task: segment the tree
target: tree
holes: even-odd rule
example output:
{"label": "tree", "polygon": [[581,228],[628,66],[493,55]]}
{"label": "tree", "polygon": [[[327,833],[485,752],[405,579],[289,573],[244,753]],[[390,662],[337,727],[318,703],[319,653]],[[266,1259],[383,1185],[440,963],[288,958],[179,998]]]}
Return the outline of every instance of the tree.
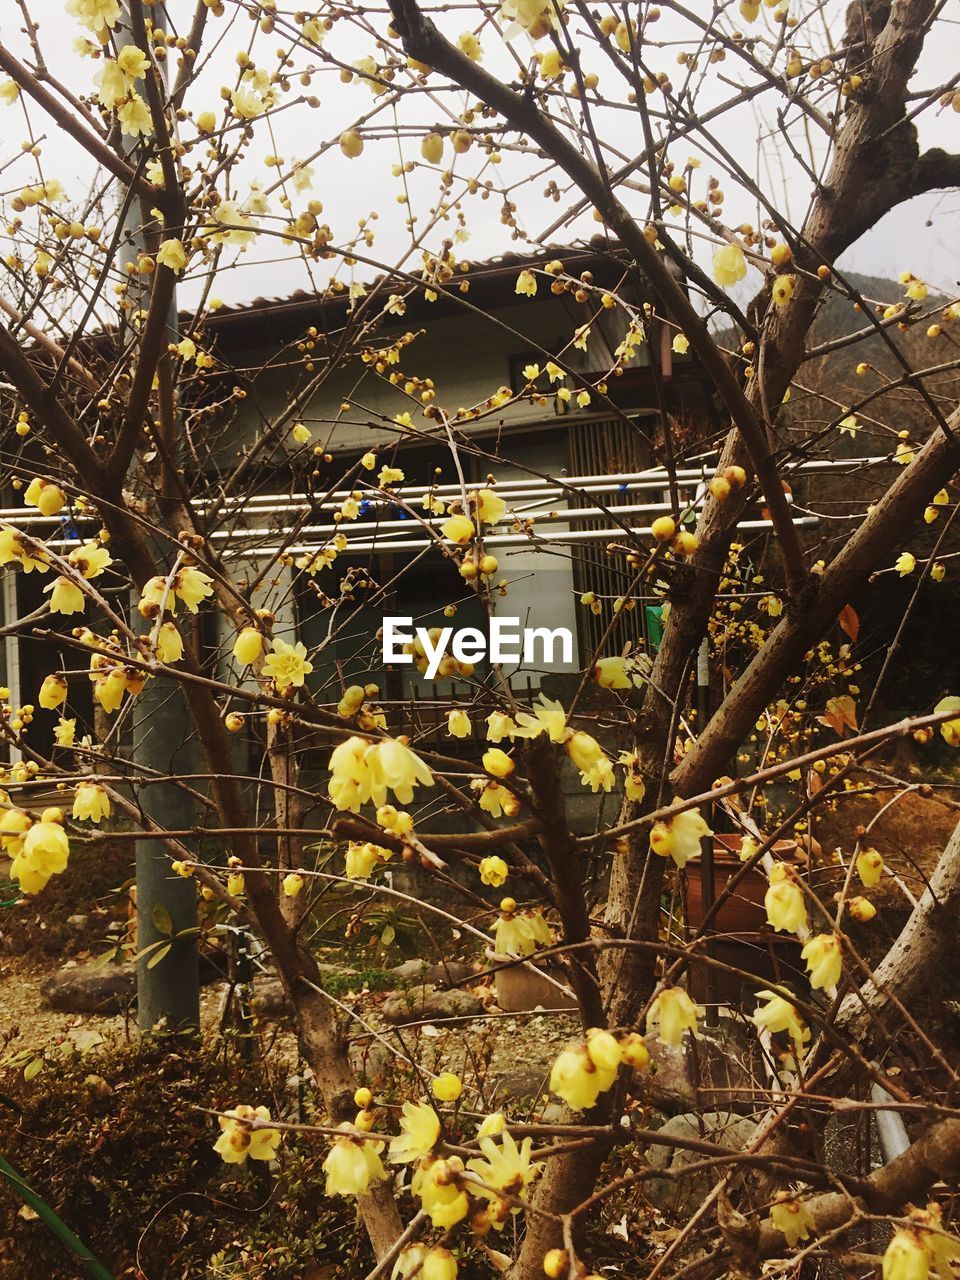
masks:
{"label": "tree", "polygon": [[[938,114],[960,104],[952,83],[924,70],[946,21],[929,0],[768,8],[748,0],[701,15],[675,3],[606,8],[526,0],[456,10],[389,0],[392,26],[360,5],[291,14],[270,3],[199,3],[187,29],[136,0],[125,31],[116,0],[69,0],[88,65],[46,53],[42,26],[22,5],[23,29],[0,53],[8,111],[23,112],[28,143],[11,164],[37,169],[8,201],[7,296],[0,346],[11,425],[6,478],[48,519],[70,502],[94,532],[70,552],[22,526],[2,533],[3,563],[51,574],[50,613],[90,612],[94,626],[56,634],[45,611],[21,618],[19,630],[89,660],[96,701],[111,714],[148,690],[181,690],[205,764],[193,775],[158,780],[199,798],[231,861],[219,867],[197,856],[195,832],[171,827],[137,797],[156,777],[116,731],[77,743],[64,716],[55,753],[37,751],[31,713],[12,708],[4,732],[24,755],[12,783],[54,774],[75,787],[74,820],[125,813],[219,909],[262,937],[295,1009],[301,1045],[329,1115],[328,1188],[355,1195],[381,1268],[430,1231],[404,1225],[370,1126],[383,1127],[357,1085],[308,937],[323,885],[344,880],[317,853],[347,855],[346,878],[367,877],[394,853],[419,864],[425,885],[459,863],[464,907],[509,875],[531,901],[501,903],[495,947],[518,964],[553,955],[576,996],[585,1038],[560,1056],[550,1085],[569,1105],[565,1123],[546,1132],[535,1189],[528,1147],[486,1135],[465,1167],[428,1099],[409,1103],[389,1159],[417,1164],[417,1191],[434,1227],[458,1231],[400,1256],[404,1274],[453,1275],[446,1247],[529,1205],[510,1275],[579,1275],[577,1228],[623,1185],[601,1183],[613,1148],[657,1141],[620,1123],[647,1086],[644,1024],[678,1044],[699,1015],[680,982],[711,921],[680,947],[662,931],[664,873],[684,865],[721,821],[744,840],[745,865],[725,896],[757,865],[769,875],[768,920],[803,941],[814,991],[766,990],[754,1021],[793,1048],[756,1143],[741,1160],[709,1142],[695,1148],[729,1168],[714,1194],[716,1226],[697,1213],[679,1239],[705,1248],[704,1273],[810,1247],[864,1210],[901,1216],[941,1176],[954,1176],[955,1121],[929,1107],[923,1144],[873,1179],[844,1179],[788,1142],[797,1105],[873,1081],[902,1103],[909,1096],[871,1055],[919,1029],[908,999],[945,926],[926,898],[875,975],[851,941],[849,922],[872,908],[852,887],[883,873],[868,847],[853,849],[836,910],[774,852],[894,737],[960,739],[953,698],[891,724],[872,725],[888,665],[865,703],[849,686],[859,620],[851,604],[873,575],[896,572],[917,582],[892,639],[902,653],[917,600],[944,580],[957,465],[956,302],[936,297],[903,261],[903,299],[863,298],[839,259],[895,208],[958,183],[959,159],[920,141]],[[311,651],[282,635],[283,572],[310,578],[348,556],[363,497],[402,509],[438,563],[453,564],[489,614],[499,589],[489,540],[510,509],[493,482],[467,486],[460,460],[515,467],[508,433],[481,444],[475,427],[548,396],[625,419],[613,389],[646,348],[657,355],[660,428],[653,445],[672,508],[643,530],[607,507],[623,589],[616,601],[583,594],[606,624],[572,697],[523,707],[495,669],[471,694],[477,710],[496,698],[482,761],[409,741],[379,706],[375,684],[309,685],[372,571],[315,591],[331,625]],[[624,284],[604,289],[547,252],[516,273],[517,294],[563,296],[582,309],[560,352],[544,348],[516,387],[493,385],[469,407],[450,404],[417,369],[416,333],[395,331],[410,298],[444,296],[477,313],[459,248],[496,195],[504,234],[527,244],[596,229]],[[256,253],[342,307],[330,331],[303,333],[278,406],[261,395],[270,367],[231,369],[216,344],[217,295]],[[859,432],[886,460],[842,524],[842,545],[803,540],[785,482]],[[408,399],[403,412],[369,419],[392,434],[389,449],[337,451],[338,419],[308,426],[312,400],[357,358]],[[38,892],[68,857],[62,814],[35,815],[14,796],[3,836],[24,892]],[[278,475],[312,496],[254,571],[228,548],[245,527],[239,516]],[[881,342],[893,375],[859,361],[863,392],[839,387],[824,422],[804,416],[805,365],[825,351]],[[712,383],[723,424],[715,441],[690,440],[671,397],[670,362],[691,353]],[[461,493],[414,506],[402,465],[426,439],[446,449]],[[350,162],[383,186],[390,147],[398,153],[396,219],[379,207],[346,232]],[[222,1118],[224,1158],[273,1156],[278,1122],[242,1109]],[[953,1248],[933,1211],[897,1228],[888,1271]],[[623,794],[621,813],[584,835],[571,819],[566,776],[587,792]],[[621,340],[606,367],[585,378],[571,360],[612,311]],[[53,125],[71,140],[56,164],[91,176],[88,201],[68,202],[41,138]],[[775,537],[753,539],[765,591],[753,592],[737,527],[760,505]],[[669,604],[661,642],[651,654],[623,619],[653,598]],[[692,673],[705,636],[720,704],[691,720]],[[329,804],[300,770],[306,742],[328,744]],[[584,893],[585,859],[610,849],[608,889],[598,912]],[[678,481],[681,466],[712,443],[720,454],[700,492]],[[810,339],[827,298],[841,303],[845,331],[829,345]],[[335,504],[338,532],[301,552],[301,526]],[[192,621],[210,614],[233,651],[230,668]],[[169,342],[169,310],[178,280],[190,300],[180,339]],[[741,1205],[746,1235],[725,1208],[732,1177],[752,1172]],[[751,176],[775,154],[787,177],[782,197]],[[57,707],[75,686],[53,669],[39,703]],[[148,630],[133,628],[115,592],[129,582]],[[450,737],[482,732],[467,706],[452,709]],[[253,726],[254,764],[240,766],[233,732]],[[231,460],[249,395],[261,419]],[[955,885],[958,846],[951,840],[935,879]],[[543,234],[543,201],[529,192],[543,182],[560,214]],[[443,794],[444,831],[420,804]],[[745,306],[736,287],[752,270],[760,282]],[[446,1105],[460,1088],[440,1078],[433,1095]],[[553,475],[573,508],[586,494]],[[256,602],[270,580],[282,605]]]}

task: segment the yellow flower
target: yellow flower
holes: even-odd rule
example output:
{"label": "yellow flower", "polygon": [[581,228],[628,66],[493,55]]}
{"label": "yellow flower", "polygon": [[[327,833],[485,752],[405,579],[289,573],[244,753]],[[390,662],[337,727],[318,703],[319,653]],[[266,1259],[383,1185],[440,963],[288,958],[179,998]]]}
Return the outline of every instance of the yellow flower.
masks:
{"label": "yellow flower", "polygon": [[420,1159],[432,1151],[440,1135],[440,1120],[433,1108],[425,1103],[414,1103],[407,1101],[403,1105],[400,1123],[401,1134],[391,1140],[389,1146],[389,1159],[395,1163],[409,1163]]}
{"label": "yellow flower", "polygon": [[773,1033],[786,1031],[792,1038],[797,1056],[802,1055],[804,1043],[810,1038],[810,1032],[803,1022],[796,1008],[787,999],[768,990],[759,990],[757,996],[766,999],[766,1004],[757,1007],[753,1015],[753,1020],[758,1029],[765,1029]]}
{"label": "yellow flower", "polygon": [[262,656],[264,641],[263,633],[255,627],[244,627],[238,634],[233,647],[233,655],[236,661],[245,666],[250,665]]}
{"label": "yellow flower", "polygon": [[915,570],[916,564],[915,557],[910,553],[904,550],[898,557],[894,566],[901,577],[908,576]]}
{"label": "yellow flower", "polygon": [[130,83],[145,75],[150,66],[149,58],[137,45],[128,44],[123,46],[117,54],[116,63]]}
{"label": "yellow flower", "polygon": [[295,872],[291,872],[284,876],[281,885],[283,893],[286,897],[295,898],[299,895],[303,888],[305,882],[303,876]]}
{"label": "yellow flower", "polygon": [[493,747],[483,752],[482,763],[484,770],[495,778],[502,779],[508,777],[515,769],[514,761],[501,748]]}
{"label": "yellow flower", "polygon": [[861,896],[856,896],[848,901],[847,910],[854,919],[861,923],[869,923],[876,915],[876,907],[867,899]]}
{"label": "yellow flower", "polygon": [[[940,724],[941,735],[948,744],[954,747],[960,746],[960,719],[949,719]],[[960,712],[960,697],[949,696],[940,700],[934,708],[934,714],[937,715]]]}
{"label": "yellow flower", "polygon": [[356,1141],[348,1137],[335,1139],[322,1165],[325,1176],[325,1190],[327,1195],[358,1196],[365,1194],[371,1184],[385,1180],[387,1175],[380,1158],[384,1143],[365,1141]]}
{"label": "yellow flower", "polygon": [[476,512],[478,520],[485,524],[493,525],[499,522],[503,517],[506,511],[506,502],[492,489],[487,488],[476,491]]}
{"label": "yellow flower", "polygon": [[511,24],[504,33],[508,41],[513,33],[513,26],[523,29],[532,40],[540,39],[559,26],[562,12],[565,6],[565,0],[503,0],[498,16],[504,21]]}
{"label": "yellow flower", "polygon": [[157,264],[168,268],[177,273],[183,270],[187,263],[187,255],[181,240],[174,238],[170,238],[161,242],[156,257]]}
{"label": "yellow flower", "polygon": [[505,738],[510,739],[513,735],[515,727],[511,717],[503,712],[494,711],[487,718],[487,740],[493,743],[499,743]]}
{"label": "yellow flower", "polygon": [[662,1042],[677,1048],[682,1042],[685,1033],[688,1029],[696,1036],[697,1019],[703,1014],[702,1008],[695,1004],[684,989],[677,987],[668,987],[659,992],[650,1007],[646,1021],[648,1034],[655,1025],[658,1031],[658,1039]]}
{"label": "yellow flower", "polygon": [[176,575],[173,581],[173,591],[191,613],[196,613],[201,602],[213,594],[213,580],[205,573],[191,565],[180,570]]}
{"label": "yellow flower", "polygon": [[54,730],[56,744],[61,747],[69,747],[73,745],[75,737],[76,725],[76,718],[65,719],[61,718]]}
{"label": "yellow flower", "polygon": [[458,1272],[457,1262],[453,1254],[443,1246],[435,1246],[428,1250],[423,1260],[421,1275],[423,1280],[456,1280]]}
{"label": "yellow flower", "polygon": [[589,734],[583,731],[577,731],[570,736],[566,744],[567,751],[574,764],[583,772],[588,772],[595,767],[604,756],[603,750],[599,743]]}
{"label": "yellow flower", "polygon": [[18,560],[25,573],[30,573],[35,569],[41,573],[48,572],[49,566],[42,557],[43,551],[29,552],[20,536],[14,529],[4,526],[0,531],[0,565],[5,565]]}
{"label": "yellow flower", "polygon": [[646,1069],[650,1064],[650,1054],[643,1037],[637,1033],[628,1033],[620,1042],[621,1059],[624,1064],[638,1070]]}
{"label": "yellow flower", "polygon": [[114,713],[119,707],[127,690],[126,679],[122,670],[113,670],[105,677],[96,680],[94,687],[94,696],[97,701],[107,713]]}
{"label": "yellow flower", "polygon": [[883,1280],[927,1280],[930,1268],[930,1256],[916,1232],[909,1229],[898,1229],[893,1235],[884,1253],[882,1264],[882,1272]]}
{"label": "yellow flower", "polygon": [[619,763],[626,766],[624,781],[625,794],[630,801],[641,802],[644,798],[646,789],[645,782],[639,767],[639,758],[637,752],[620,751]]}
{"label": "yellow flower", "polygon": [[45,677],[38,694],[38,704],[45,709],[55,709],[65,701],[68,691],[68,685],[66,680],[63,676],[51,674]]}
{"label": "yellow flower", "polygon": [[431,1081],[431,1091],[437,1100],[443,1102],[454,1102],[459,1098],[462,1092],[462,1084],[460,1078],[452,1072],[447,1071],[442,1073]]}
{"label": "yellow flower", "polygon": [[263,114],[266,109],[267,103],[263,96],[254,89],[246,85],[242,85],[231,91],[230,98],[235,116],[243,120],[253,119]]}
{"label": "yellow flower", "polygon": [[113,29],[120,17],[120,0],[67,0],[66,9],[69,14],[75,17],[90,30],[99,34],[105,29]]}
{"label": "yellow flower", "polygon": [[213,221],[207,228],[211,240],[216,243],[233,244],[244,250],[256,238],[257,224],[244,214],[234,200],[224,200],[209,214]]}
{"label": "yellow flower", "polygon": [[233,872],[227,876],[226,883],[227,892],[234,897],[239,897],[243,895],[245,891],[245,879],[243,874],[238,872]]}
{"label": "yellow flower", "polygon": [[553,941],[542,915],[534,915],[530,913],[523,915],[517,913],[515,900],[506,897],[501,903],[501,914],[496,925],[494,939],[494,950],[499,955],[514,955],[524,957],[534,953],[538,939],[548,944]]}
{"label": "yellow flower", "polygon": [[448,732],[451,736],[462,739],[469,737],[472,731],[470,719],[467,713],[461,709],[456,709],[449,712],[447,718],[447,726]]}
{"label": "yellow flower", "polygon": [[866,849],[857,856],[856,863],[857,871],[863,885],[868,888],[875,887],[880,881],[884,867],[884,862],[881,854],[875,849]]}
{"label": "yellow flower", "polygon": [[520,272],[517,278],[515,286],[515,292],[520,295],[531,296],[535,296],[537,292],[537,282],[536,277],[532,271],[525,269]]}
{"label": "yellow flower", "polygon": [[719,285],[724,288],[729,288],[745,277],[747,266],[742,248],[737,244],[726,244],[715,252],[713,258],[713,270],[714,278]]}
{"label": "yellow flower", "polygon": [[588,1110],[594,1106],[601,1091],[612,1086],[614,1077],[599,1072],[591,1060],[585,1044],[565,1049],[560,1053],[551,1070],[549,1088],[575,1110]]}
{"label": "yellow flower", "polygon": [[7,105],[11,105],[19,99],[20,91],[19,85],[10,79],[0,82],[0,101],[2,101]]}
{"label": "yellow flower", "polygon": [[377,810],[376,817],[377,823],[385,830],[397,836],[402,837],[412,831],[414,823],[410,814],[404,811],[399,811],[392,805],[383,805]]}
{"label": "yellow flower", "polygon": [[21,848],[16,852],[11,865],[11,877],[18,881],[22,890],[29,894],[40,892],[51,877],[64,871],[69,858],[69,843],[67,835],[60,822],[43,818],[38,822],[34,823],[24,835]]}
{"label": "yellow flower", "polygon": [[68,557],[69,563],[75,567],[84,579],[91,580],[96,578],[108,567],[114,562],[107,548],[95,541],[88,541],[71,551]]}
{"label": "yellow flower", "polygon": [[801,955],[807,964],[811,987],[816,990],[836,987],[840,981],[842,970],[842,948],[840,938],[833,934],[821,934],[810,939],[803,947]]}
{"label": "yellow flower", "polygon": [[111,813],[111,804],[109,796],[104,788],[100,784],[86,783],[80,783],[76,789],[72,811],[72,818],[79,820],[89,820],[98,824],[104,817],[108,818]]}
{"label": "yellow flower", "polygon": [[66,502],[66,496],[61,488],[52,481],[35,477],[28,486],[24,494],[24,500],[27,505],[35,507],[44,515],[50,517],[58,514]]}
{"label": "yellow flower", "polygon": [[313,665],[306,657],[307,651],[302,642],[291,645],[278,638],[272,641],[272,652],[268,654],[264,661],[264,671],[273,681],[278,690],[290,687],[303,687],[306,675],[312,673]]}
{"label": "yellow flower", "polygon": [[349,842],[345,857],[345,874],[348,879],[368,880],[374,868],[381,859],[381,847],[371,842]]}
{"label": "yellow flower", "polygon": [[492,855],[482,859],[479,865],[479,872],[482,883],[492,887],[501,887],[508,877],[509,869],[507,864],[500,856]]}
{"label": "yellow flower", "polygon": [[120,122],[122,134],[135,137],[153,135],[153,126],[149,110],[146,104],[139,94],[133,93],[128,100],[118,108],[117,115]]}
{"label": "yellow flower", "polygon": [[781,307],[786,305],[793,295],[796,277],[790,274],[782,274],[777,277],[773,284],[771,294],[774,304]]}
{"label": "yellow flower", "polygon": [[768,922],[775,930],[795,933],[807,926],[807,913],[802,891],[790,869],[785,863],[775,863],[769,874],[769,886],[766,892],[764,902]]}
{"label": "yellow flower", "polygon": [[614,689],[625,689],[632,688],[632,680],[628,672],[628,663],[626,658],[621,656],[615,656],[600,659],[595,663],[593,675],[598,685],[603,688]]}
{"label": "yellow flower", "polygon": [[433,785],[432,775],[426,765],[403,741],[390,738],[373,744],[359,737],[350,737],[333,750],[329,763],[331,775],[329,786],[330,798],[338,808],[357,812],[362,804],[370,800],[380,807],[386,800],[387,789],[392,790],[402,805],[412,801],[414,788],[419,784]]}
{"label": "yellow flower", "polygon": [[255,1108],[245,1104],[241,1104],[217,1118],[222,1133],[213,1147],[226,1163],[242,1163],[249,1157],[255,1160],[273,1160],[282,1138],[281,1131],[269,1128],[251,1128],[251,1121],[269,1121],[271,1117],[268,1108],[262,1105]]}
{"label": "yellow flower", "polygon": [[542,1172],[542,1164],[535,1162],[531,1163],[532,1141],[530,1137],[525,1138],[519,1147],[510,1133],[503,1130],[499,1146],[492,1136],[481,1136],[478,1143],[483,1158],[476,1157],[467,1161],[467,1168],[487,1185],[479,1191],[493,1200],[497,1198],[497,1191],[519,1196]]}
{"label": "yellow flower", "polygon": [[65,577],[59,577],[43,590],[50,593],[49,607],[51,612],[67,615],[83,611],[85,602],[84,594],[78,586]]}
{"label": "yellow flower", "polygon": [[535,738],[546,731],[550,741],[557,743],[565,742],[570,735],[566,722],[566,713],[560,701],[547,699],[541,692],[537,702],[533,705],[532,713],[521,711],[517,713],[513,737]]}
{"label": "yellow flower", "polygon": [[476,532],[474,524],[470,517],[464,514],[456,514],[443,521],[440,526],[443,536],[452,542],[461,545],[465,544],[473,538]]}
{"label": "yellow flower", "polygon": [[702,817],[699,808],[695,807],[676,815],[668,823],[658,823],[652,828],[650,838],[650,847],[653,852],[664,857],[671,856],[677,866],[682,869],[690,858],[699,855],[701,850],[701,840],[713,834],[708,825]]}
{"label": "yellow flower", "polygon": [[464,1219],[469,1212],[470,1202],[456,1175],[463,1171],[463,1164],[457,1156],[446,1160],[426,1158],[418,1167],[411,1181],[411,1191],[420,1198],[422,1207],[435,1228],[448,1229]]}
{"label": "yellow flower", "polygon": [[159,660],[166,664],[177,662],[182,658],[184,651],[183,639],[175,623],[167,621],[160,626],[157,636],[156,650]]}
{"label": "yellow flower", "polygon": [[799,1242],[808,1238],[816,1229],[812,1214],[804,1202],[782,1192],[771,1208],[770,1217],[773,1225],[784,1236],[789,1247],[794,1248]]}
{"label": "yellow flower", "polygon": [[479,41],[475,34],[469,31],[465,31],[459,36],[457,42],[458,47],[462,53],[471,60],[477,62],[481,61],[483,56],[482,49]]}

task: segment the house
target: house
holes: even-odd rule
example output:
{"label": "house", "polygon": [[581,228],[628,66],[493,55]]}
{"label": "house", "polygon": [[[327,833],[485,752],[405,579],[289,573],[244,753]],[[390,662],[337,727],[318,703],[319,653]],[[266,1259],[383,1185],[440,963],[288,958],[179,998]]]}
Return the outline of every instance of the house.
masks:
{"label": "house", "polygon": [[[613,508],[635,529],[665,510],[662,419],[668,412],[676,438],[709,442],[716,428],[708,386],[695,360],[672,352],[673,330],[649,319],[644,286],[612,251],[556,249],[533,257],[507,256],[469,267],[430,293],[412,278],[404,291],[402,316],[361,343],[361,351],[327,374],[325,363],[350,333],[356,298],[307,295],[220,310],[207,324],[217,359],[241,375],[244,396],[218,446],[215,463],[221,476],[242,465],[250,441],[283,424],[265,459],[247,471],[255,493],[227,523],[231,537],[243,540],[251,583],[284,544],[292,563],[260,596],[311,647],[329,634],[331,585],[351,569],[371,578],[376,588],[357,592],[356,608],[317,662],[317,685],[376,678],[388,699],[427,698],[454,692],[449,682],[427,682],[412,667],[384,671],[370,636],[389,612],[413,617],[420,626],[441,625],[446,602],[458,598],[458,621],[483,625],[483,605],[460,579],[455,563],[434,552],[416,515],[369,490],[377,472],[358,471],[352,483],[365,495],[359,519],[346,525],[350,546],[327,575],[294,572],[335,535],[334,513],[351,487],[326,488],[367,450],[376,451],[377,463],[402,467],[404,498],[431,491],[445,503],[478,485],[492,476],[510,516],[484,540],[499,562],[497,581],[507,583],[505,596],[494,595],[495,607],[530,626],[569,627],[579,643],[567,670],[580,667],[607,622],[577,604],[588,587],[612,599],[626,586],[626,570],[605,549],[623,531],[606,512]],[[554,356],[569,371],[560,384],[538,378],[537,394],[455,424],[456,462],[444,426],[417,411],[417,389],[428,384],[446,408],[480,406],[500,387],[522,392],[531,365],[543,366]],[[624,308],[597,305],[607,289],[628,303],[646,336],[608,386],[608,396],[578,407],[577,393],[610,372],[629,324]],[[584,278],[591,287],[579,302],[575,291],[551,292],[547,265],[561,261],[565,277]],[[311,448],[290,447],[291,422],[305,423],[325,460],[314,466]],[[519,275],[534,270],[540,283],[535,297],[516,292]],[[512,678],[520,689],[537,687],[541,671],[521,668]],[[401,430],[396,420],[410,411],[415,430]],[[393,344],[406,333],[416,338],[397,352]],[[589,337],[574,346],[578,330],[589,323]],[[420,380],[412,396],[402,389],[411,379]]]}

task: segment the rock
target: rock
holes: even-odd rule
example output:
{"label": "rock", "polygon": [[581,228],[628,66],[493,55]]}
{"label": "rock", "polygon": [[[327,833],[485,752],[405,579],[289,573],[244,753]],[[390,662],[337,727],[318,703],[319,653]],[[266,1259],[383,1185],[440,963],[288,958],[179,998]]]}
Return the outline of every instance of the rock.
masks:
{"label": "rock", "polygon": [[744,1022],[722,1015],[716,1027],[701,1026],[696,1041],[686,1037],[681,1047],[665,1046],[654,1031],[645,1038],[656,1071],[651,1078],[651,1101],[659,1108],[674,1111],[715,1108],[730,1109],[740,1102],[752,1108],[757,1090],[761,1085],[754,1073],[754,1059],[757,1052],[756,1042],[751,1030]]}
{"label": "rock", "polygon": [[256,978],[253,984],[252,1011],[260,1019],[275,1021],[290,1013],[290,1008],[280,978],[273,975],[264,975]]}
{"label": "rock", "polygon": [[79,931],[83,931],[87,926],[89,919],[89,915],[85,914],[74,914],[67,918],[66,923],[70,928]]}
{"label": "rock", "polygon": [[350,1060],[354,1071],[364,1084],[376,1088],[381,1087],[389,1082],[397,1058],[382,1041],[371,1040],[366,1042],[352,1044],[350,1048]]}
{"label": "rock", "polygon": [[520,1067],[515,1071],[505,1072],[496,1083],[495,1094],[498,1102],[511,1103],[520,1100],[536,1100],[542,1098],[546,1093],[550,1069],[540,1070]]}
{"label": "rock", "polygon": [[438,991],[431,983],[413,987],[401,994],[388,998],[381,1007],[381,1014],[386,1021],[394,1025],[400,1025],[412,1022],[431,1021],[452,1018],[470,1018],[480,1016],[483,1011],[482,1001],[472,994],[463,990]]}
{"label": "rock", "polygon": [[[648,1201],[664,1212],[685,1220],[700,1205],[721,1176],[723,1170],[702,1170],[684,1177],[681,1172],[686,1166],[704,1160],[704,1154],[667,1145],[649,1145],[645,1156],[652,1168],[668,1170],[679,1175],[671,1179],[653,1178],[643,1183],[643,1192]],[[728,1111],[706,1111],[701,1113],[687,1113],[672,1117],[658,1131],[665,1136],[701,1140],[715,1143],[719,1146],[740,1151],[747,1147],[758,1128],[753,1121]]]}
{"label": "rock", "polygon": [[62,970],[48,977],[41,986],[41,996],[48,1007],[65,1012],[111,1015],[122,1012],[133,1004],[136,998],[136,977],[134,965],[86,964]]}
{"label": "rock", "polygon": [[402,984],[412,983],[427,984],[442,987],[468,979],[474,970],[469,965],[461,961],[452,960],[430,964],[422,959],[412,959],[392,968],[390,972]]}

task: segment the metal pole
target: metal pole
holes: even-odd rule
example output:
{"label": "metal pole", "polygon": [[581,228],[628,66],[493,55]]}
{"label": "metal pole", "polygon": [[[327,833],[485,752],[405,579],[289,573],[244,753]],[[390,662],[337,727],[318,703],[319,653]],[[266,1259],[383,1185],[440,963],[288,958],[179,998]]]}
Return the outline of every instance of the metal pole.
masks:
{"label": "metal pole", "polygon": [[[161,1025],[167,1030],[199,1030],[199,987],[196,884],[171,872],[170,860],[154,839],[136,841],[136,887],[139,960],[137,969],[138,1023],[144,1033]],[[133,765],[162,777],[195,772],[196,754],[188,711],[182,689],[176,683],[149,679],[133,704]],[[184,829],[196,825],[196,805],[191,795],[172,781],[162,781],[139,787],[138,800],[144,812],[165,828]],[[121,249],[135,258],[149,251],[147,225],[156,220],[144,202],[133,200],[126,217]],[[179,334],[175,290],[167,320],[168,342],[177,343]],[[131,601],[132,626],[140,633],[149,632],[151,624],[140,616],[135,595]],[[167,27],[165,6],[161,2],[152,6],[153,25]],[[155,549],[160,565],[169,559],[169,542],[157,538]],[[130,10],[125,5],[121,23],[129,39]],[[129,148],[134,164],[137,143],[132,141]],[[140,277],[130,275],[131,284]]]}
{"label": "metal pole", "polygon": [[[697,657],[696,680],[697,728],[699,735],[703,731],[710,714],[710,696],[709,647],[708,638],[704,637],[701,642]],[[701,909],[704,920],[708,917],[716,898],[713,835],[701,839]],[[705,977],[704,982],[706,1009],[705,1021],[707,1026],[715,1028],[719,1025],[719,1015],[715,973],[712,966],[713,948],[710,942],[706,941],[703,948]],[[704,935],[709,939],[714,933],[713,925],[708,925]]]}

